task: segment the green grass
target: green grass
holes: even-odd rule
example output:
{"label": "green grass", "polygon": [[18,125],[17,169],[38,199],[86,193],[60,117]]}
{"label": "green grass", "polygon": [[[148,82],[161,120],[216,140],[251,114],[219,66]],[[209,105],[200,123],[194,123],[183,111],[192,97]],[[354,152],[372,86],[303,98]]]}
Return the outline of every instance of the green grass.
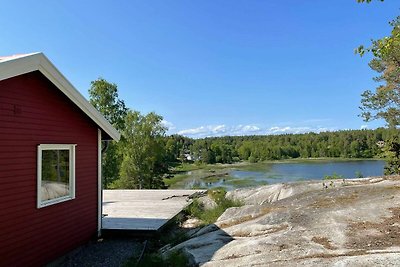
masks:
{"label": "green grass", "polygon": [[179,164],[175,167],[171,170],[175,173],[187,172],[188,171],[200,170],[202,169],[212,171],[223,169],[236,167],[251,164],[247,162],[235,162],[237,163],[228,164],[224,164],[218,163],[214,164],[194,163],[185,163]]}
{"label": "green grass", "polygon": [[196,170],[203,169],[207,167],[207,164],[188,163],[187,163],[182,163],[175,167],[173,171],[177,173],[182,172],[184,172]]}
{"label": "green grass", "polygon": [[128,267],[136,267],[159,266],[169,266],[173,267],[188,266],[189,262],[187,256],[181,251],[176,250],[168,254],[163,256],[159,251],[160,248],[168,244],[172,247],[187,240],[189,237],[187,234],[187,229],[182,228],[178,225],[185,220],[184,214],[179,214],[169,223],[168,223],[161,233],[157,234],[146,243],[145,253],[139,263],[138,262],[140,256],[137,253],[135,254],[125,262],[123,266]]}
{"label": "green grass", "polygon": [[170,178],[164,178],[163,180],[166,186],[174,188],[173,187],[173,186],[183,181],[189,177],[190,177],[190,175],[185,173],[181,173],[183,174],[175,174],[174,177]]}
{"label": "green grass", "polygon": [[185,211],[188,215],[199,218],[205,225],[214,223],[222,214],[225,210],[231,207],[238,207],[243,205],[242,201],[227,199],[225,196],[226,190],[222,188],[210,190],[208,192],[209,197],[213,199],[217,203],[216,207],[209,209],[205,209],[201,203],[196,198],[189,207],[187,207]]}
{"label": "green grass", "polygon": [[182,252],[178,251],[174,251],[165,257],[162,257],[160,253],[149,253],[144,255],[142,259],[138,264],[136,260],[132,259],[124,264],[124,267],[153,267],[157,266],[170,267],[185,267],[189,265],[189,261],[188,259]]}

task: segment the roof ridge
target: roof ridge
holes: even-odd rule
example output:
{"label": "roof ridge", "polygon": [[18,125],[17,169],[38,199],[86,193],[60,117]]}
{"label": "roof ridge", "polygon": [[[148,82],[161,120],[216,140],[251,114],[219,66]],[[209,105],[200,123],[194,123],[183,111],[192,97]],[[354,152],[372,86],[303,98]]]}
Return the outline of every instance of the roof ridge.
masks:
{"label": "roof ridge", "polygon": [[36,54],[40,54],[40,52],[35,52],[31,53],[26,53],[16,54],[5,56],[0,56],[0,60],[9,60],[23,57],[30,56]]}

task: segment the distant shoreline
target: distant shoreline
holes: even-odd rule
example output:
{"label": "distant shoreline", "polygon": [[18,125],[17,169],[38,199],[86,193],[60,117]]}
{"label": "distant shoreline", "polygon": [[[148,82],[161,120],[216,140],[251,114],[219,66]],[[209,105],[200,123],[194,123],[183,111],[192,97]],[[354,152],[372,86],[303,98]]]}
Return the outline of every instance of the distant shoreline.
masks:
{"label": "distant shoreline", "polygon": [[[248,171],[257,171],[265,169],[270,164],[302,164],[306,165],[311,164],[322,164],[354,162],[369,161],[374,162],[379,161],[383,162],[383,159],[379,158],[369,158],[367,159],[361,158],[297,158],[296,159],[274,160],[252,163],[245,161],[229,164],[223,164],[219,163],[215,164],[203,164],[199,165],[193,164],[184,164],[175,169],[174,171],[173,177],[165,178],[164,181],[167,186],[172,189],[185,188],[185,181],[193,184],[194,188],[203,188],[204,186],[209,187],[210,185],[219,186],[215,184],[221,184],[221,186],[235,187],[237,186],[241,187],[245,185],[251,186],[250,180],[243,177],[238,177],[234,178],[228,175],[231,171],[241,170]],[[323,180],[325,176],[342,177],[346,174],[340,175],[340,170],[335,170],[335,169],[319,175]],[[364,175],[364,171],[360,171],[358,175]],[[309,177],[311,178],[306,180],[314,180],[316,179]],[[350,178],[355,176],[343,177],[346,178]],[[311,165],[310,168],[314,168]],[[262,182],[261,180],[257,182]]]}

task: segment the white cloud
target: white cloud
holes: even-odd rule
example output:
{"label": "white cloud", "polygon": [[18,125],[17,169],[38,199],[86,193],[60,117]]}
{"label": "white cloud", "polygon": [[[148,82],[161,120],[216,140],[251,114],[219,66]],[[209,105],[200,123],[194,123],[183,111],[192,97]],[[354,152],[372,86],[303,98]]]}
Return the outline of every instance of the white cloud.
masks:
{"label": "white cloud", "polygon": [[227,130],[225,125],[218,125],[216,126],[211,126],[210,129],[213,133],[223,133],[227,131],[225,130]]}
{"label": "white cloud", "polygon": [[195,128],[187,129],[176,132],[179,134],[196,138],[220,136],[246,135],[259,133],[262,129],[257,126],[253,125],[247,125],[227,126],[223,124],[221,125],[210,125],[202,126]]}
{"label": "white cloud", "polygon": [[195,128],[182,130],[177,132],[180,135],[190,136],[197,137],[203,137],[216,136],[227,135],[225,134],[227,130],[225,125],[208,125],[206,126],[202,126]]}
{"label": "white cloud", "polygon": [[239,126],[231,127],[231,133],[230,135],[240,136],[243,135],[253,135],[261,132],[262,129],[259,127],[255,125],[237,125]]}
{"label": "white cloud", "polygon": [[361,130],[369,128],[368,127],[368,125],[361,125],[360,128]]}
{"label": "white cloud", "polygon": [[335,128],[319,127],[310,127],[306,126],[300,127],[295,127],[287,126],[281,127],[275,126],[268,129],[267,128],[266,134],[296,134],[314,132],[316,133],[328,131],[332,131],[336,130]]}
{"label": "white cloud", "polygon": [[244,125],[246,126],[242,126],[240,130],[243,132],[257,132],[261,130],[259,127],[252,125]]}
{"label": "white cloud", "polygon": [[166,120],[162,120],[161,123],[164,127],[168,128],[168,130],[172,130],[176,129],[176,128],[173,123],[170,122]]}
{"label": "white cloud", "polygon": [[330,131],[334,131],[338,129],[334,128],[323,127],[297,126],[296,127],[290,126],[275,126],[268,128],[262,128],[256,125],[251,124],[245,125],[228,126],[224,124],[219,125],[207,125],[201,126],[194,128],[186,129],[178,131],[177,134],[186,136],[194,138],[215,137],[222,136],[233,136],[256,135],[261,135],[259,134],[267,135],[290,134],[297,134],[313,132],[317,133],[321,132]]}
{"label": "white cloud", "polygon": [[207,132],[206,127],[202,126],[201,127],[189,129],[182,130],[177,132],[177,134],[182,135],[196,135],[201,134]]}

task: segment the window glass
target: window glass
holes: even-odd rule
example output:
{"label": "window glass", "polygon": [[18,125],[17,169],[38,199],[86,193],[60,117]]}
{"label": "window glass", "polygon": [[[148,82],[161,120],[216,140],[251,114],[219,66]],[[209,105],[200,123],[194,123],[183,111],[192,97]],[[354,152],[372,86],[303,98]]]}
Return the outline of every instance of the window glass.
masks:
{"label": "window glass", "polygon": [[41,196],[41,200],[44,201],[53,199],[69,195],[70,190],[69,186],[70,182],[70,165],[69,150],[42,150],[42,165],[41,176],[42,180],[41,187],[42,192]]}

